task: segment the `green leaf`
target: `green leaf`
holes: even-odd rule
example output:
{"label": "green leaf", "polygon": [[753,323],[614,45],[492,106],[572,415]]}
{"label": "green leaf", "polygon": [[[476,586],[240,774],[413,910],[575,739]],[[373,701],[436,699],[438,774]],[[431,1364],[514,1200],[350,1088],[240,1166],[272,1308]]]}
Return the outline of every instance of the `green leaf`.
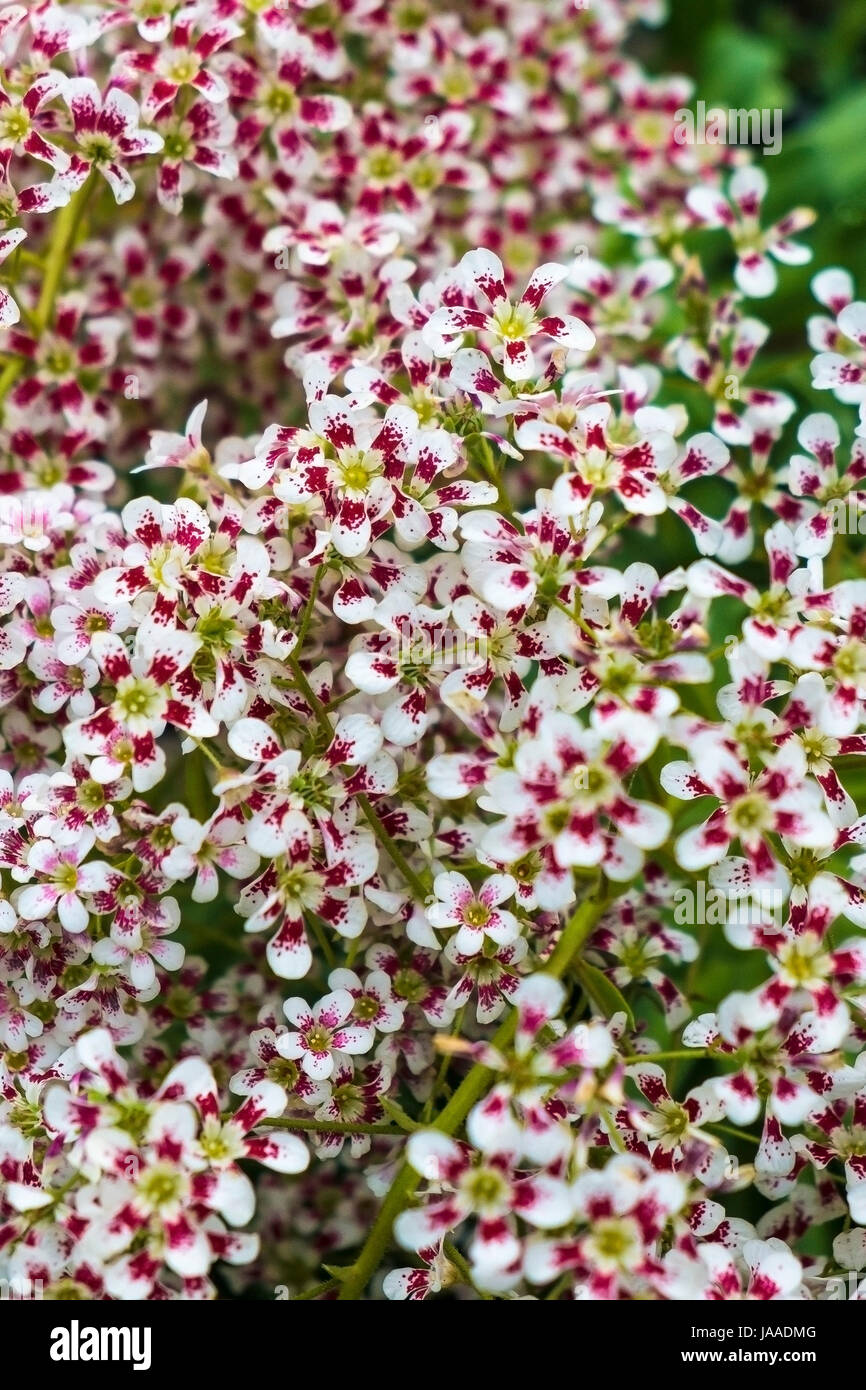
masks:
{"label": "green leaf", "polygon": [[573,972],[587,995],[606,1017],[610,1018],[617,1013],[625,1013],[630,1030],[634,1028],[635,1020],[630,1006],[621,992],[602,971],[582,960],[578,960],[573,967]]}

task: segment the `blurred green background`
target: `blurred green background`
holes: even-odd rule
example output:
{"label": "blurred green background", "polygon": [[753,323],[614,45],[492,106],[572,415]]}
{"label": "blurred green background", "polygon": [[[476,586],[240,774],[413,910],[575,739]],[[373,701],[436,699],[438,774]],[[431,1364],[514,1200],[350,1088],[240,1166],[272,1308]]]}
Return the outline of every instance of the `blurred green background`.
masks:
{"label": "blurred green background", "polygon": [[814,270],[838,263],[853,272],[859,295],[866,295],[866,2],[860,0],[716,0],[710,5],[694,0],[669,0],[669,20],[656,30],[639,29],[634,53],[655,73],[681,71],[695,82],[694,99],[704,99],[708,106],[781,108],[783,115],[782,152],[760,160],[771,182],[766,211],[774,217],[801,203],[814,207],[820,216],[817,225],[803,237],[816,252],[811,266],[784,269],[776,297],[757,306],[761,317],[765,308],[781,340],[774,345],[801,352],[804,313],[818,310],[807,289]]}

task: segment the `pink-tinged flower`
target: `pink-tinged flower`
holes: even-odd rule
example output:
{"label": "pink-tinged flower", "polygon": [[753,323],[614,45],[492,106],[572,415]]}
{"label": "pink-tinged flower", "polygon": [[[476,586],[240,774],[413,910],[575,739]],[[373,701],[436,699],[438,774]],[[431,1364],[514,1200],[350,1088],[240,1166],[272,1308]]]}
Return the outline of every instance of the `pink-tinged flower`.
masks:
{"label": "pink-tinged flower", "polygon": [[[624,785],[634,771],[653,751],[660,735],[654,720],[637,712],[616,711],[598,728],[584,728],[574,717],[557,710],[546,710],[536,735],[517,747],[511,769],[493,771],[478,805],[503,819],[486,831],[482,847],[498,862],[510,863],[539,846],[549,843],[559,866],[603,864],[618,879],[629,879],[643,861],[643,851],[655,848],[667,838],[671,817],[661,808],[633,798]],[[613,828],[613,844],[605,837],[608,824]]]}
{"label": "pink-tinged flower", "polygon": [[[328,200],[317,200],[298,208],[291,222],[271,228],[263,239],[263,250],[278,254],[284,247],[294,248],[302,265],[316,267],[338,264],[355,257],[381,260],[397,251],[402,237],[407,237],[412,230],[412,222],[395,212],[375,216],[362,210],[347,215],[336,203]],[[282,313],[272,327],[273,336],[284,337],[295,331]],[[356,280],[355,285],[359,290],[361,282]]]}
{"label": "pink-tinged flower", "polygon": [[282,472],[273,489],[278,499],[291,504],[305,503],[319,497],[325,512],[329,538],[339,555],[352,559],[368,551],[372,537],[386,529],[386,519],[394,500],[394,482],[402,482],[405,466],[410,462],[419,427],[418,416],[406,406],[391,406],[382,420],[351,412],[351,401],[328,395],[321,401],[312,401],[308,409],[311,429],[329,448],[309,460],[299,452],[290,468]]}
{"label": "pink-tinged flower", "polygon": [[[546,1048],[540,1046],[540,1035],[547,1030],[552,1037],[562,1030],[558,1017],[565,1000],[564,988],[554,977],[536,971],[517,982],[511,997],[517,1011],[514,1051],[518,1066],[515,1073],[514,1060],[488,1043],[473,1044],[466,1050],[499,1076],[485,1097],[474,1106],[467,1118],[467,1136],[482,1153],[525,1158],[528,1162],[553,1167],[570,1156],[576,1139],[571,1126],[573,1096],[581,1109],[616,1052],[611,1031],[600,1019],[578,1024]],[[552,1078],[559,1079],[558,1093],[551,1093]],[[562,1074],[568,1072],[569,1080],[563,1083]]]}
{"label": "pink-tinged flower", "polygon": [[389,1301],[422,1301],[431,1295],[443,1291],[460,1279],[457,1269],[444,1257],[441,1241],[438,1246],[416,1252],[425,1265],[421,1268],[403,1267],[389,1271],[383,1283],[383,1293]]}
{"label": "pink-tinged flower", "polygon": [[47,840],[38,840],[30,848],[27,858],[29,871],[40,880],[21,889],[17,897],[17,911],[27,920],[42,920],[55,912],[64,928],[73,934],[87,930],[90,915],[85,900],[108,886],[110,865],[100,860],[83,862],[95,843],[93,830],[85,829],[76,841],[58,847]]}
{"label": "pink-tinged flower", "polygon": [[326,1079],[333,1075],[337,1061],[334,1054],[342,1051],[353,1055],[370,1051],[375,1035],[371,1023],[346,1023],[353,1015],[355,1001],[349,990],[337,989],[322,998],[311,1008],[303,999],[296,997],[285,1001],[284,1010],[289,1021],[298,1030],[285,1033],[277,1039],[277,1048],[281,1055],[291,1060],[298,1059],[307,1075],[317,1080]]}
{"label": "pink-tinged flower", "polygon": [[73,432],[82,432],[95,439],[105,435],[111,413],[104,398],[93,389],[94,375],[106,374],[115,362],[125,325],[120,318],[88,316],[87,295],[80,291],[71,291],[56,300],[51,326],[36,338],[28,331],[16,330],[11,341],[16,352],[32,364],[30,371],[14,387],[9,396],[22,424],[30,425],[48,408],[62,414]]}
{"label": "pink-tinged flower", "polygon": [[395,1032],[403,1026],[406,1002],[394,994],[394,982],[384,970],[374,970],[368,973],[363,980],[352,970],[341,968],[331,972],[327,978],[330,990],[345,990],[351,994],[354,1000],[352,1017],[365,1025],[371,1025],[378,1033],[389,1034]]}
{"label": "pink-tinged flower", "polygon": [[[0,287],[0,329],[8,328],[20,321],[20,310],[15,301],[5,288]],[[9,256],[25,238],[27,232],[22,228],[13,228],[5,230],[0,237],[0,263],[6,260]]]}
{"label": "pink-tinged flower", "polygon": [[539,317],[538,311],[545,295],[568,275],[568,266],[546,263],[534,272],[519,301],[515,305],[506,296],[504,269],[498,257],[492,251],[482,249],[465,253],[458,270],[468,292],[477,301],[479,296],[490,305],[489,309],[443,306],[434,312],[422,332],[426,340],[435,352],[441,341],[469,331],[487,334],[493,341],[493,352],[509,381],[528,381],[536,375],[537,368],[529,341],[538,335],[567,350],[589,351],[595,345],[595,335],[583,321],[569,315]]}
{"label": "pink-tinged flower", "polygon": [[32,184],[22,189],[16,188],[17,178],[13,183],[12,172],[14,166],[17,174],[18,170],[14,163],[12,149],[0,150],[0,203],[6,220],[31,214],[43,215],[67,204],[70,199],[70,192],[57,175],[51,181]]}
{"label": "pink-tinged flower", "polygon": [[601,1170],[582,1173],[571,1187],[571,1202],[578,1224],[577,1234],[534,1240],[526,1246],[524,1271],[531,1284],[546,1285],[561,1277],[567,1271],[573,1269],[581,1295],[594,1300],[624,1298],[645,1280],[655,1280],[661,1272],[660,1239],[671,1217],[681,1211],[687,1199],[687,1185],[678,1175],[656,1171],[638,1155],[617,1155]]}
{"label": "pink-tinged flower", "polygon": [[309,85],[309,64],[297,53],[281,57],[275,72],[271,69],[259,69],[234,54],[221,71],[235,93],[247,103],[238,127],[238,144],[245,148],[254,147],[264,140],[272,147],[281,166],[297,178],[306,177],[316,170],[319,157],[314,138],[316,133],[335,133],[350,125],[353,116],[351,104],[343,97],[335,94],[302,90]]}
{"label": "pink-tinged flower", "polygon": [[63,95],[68,80],[63,73],[54,70],[39,75],[22,97],[11,95],[0,86],[0,153],[8,151],[18,156],[25,154],[49,164],[59,173],[64,173],[69,166],[69,156],[65,151],[45,138],[43,131],[50,133],[52,128],[49,121],[39,119],[43,108],[48,105],[59,95]]}
{"label": "pink-tinged flower", "polygon": [[702,1014],[685,1028],[682,1039],[687,1047],[708,1047],[726,1054],[737,1054],[738,1071],[717,1077],[717,1088],[729,1118],[737,1125],[753,1123],[766,1103],[768,1123],[799,1124],[835,1087],[828,1054],[832,1054],[845,1036],[851,1023],[848,1010],[841,1004],[820,1013],[810,1010],[802,1011],[797,1004],[781,1008],[760,991],[735,991],[723,1000],[718,1014]]}
{"label": "pink-tinged flower", "polygon": [[407,1144],[407,1158],[413,1169],[430,1183],[433,1195],[421,1207],[401,1213],[395,1224],[396,1238],[407,1249],[420,1250],[430,1247],[472,1215],[477,1217],[468,1252],[475,1280],[484,1288],[506,1289],[518,1281],[522,1242],[517,1233],[516,1216],[533,1226],[547,1229],[566,1224],[573,1209],[569,1190],[564,1182],[545,1173],[523,1174],[514,1171],[508,1155],[474,1153],[471,1147],[434,1131],[413,1132]]}
{"label": "pink-tinged flower", "polygon": [[812,292],[821,305],[828,309],[832,317],[823,314],[812,316],[807,323],[807,334],[809,345],[816,353],[838,350],[845,340],[837,324],[837,315],[857,298],[852,276],[842,268],[834,267],[822,271],[815,275],[811,282]]}
{"label": "pink-tinged flower", "polygon": [[[228,736],[229,745],[237,755],[255,765],[245,774],[223,778],[218,785],[220,790],[248,784],[256,788],[244,834],[255,853],[270,857],[287,852],[293,841],[310,837],[316,822],[324,828],[330,823],[335,810],[349,795],[368,792],[376,796],[394,790],[398,772],[392,756],[382,750],[382,730],[368,715],[354,714],[338,720],[330,743],[322,756],[302,761],[299,749],[284,751],[270,726],[262,720],[245,717],[233,724]],[[342,785],[333,780],[335,768],[343,766],[357,769]]]}
{"label": "pink-tinged flower", "polygon": [[[82,14],[69,11],[66,7],[51,3],[47,3],[31,9],[26,15],[31,36],[29,58],[35,71],[50,67],[51,62],[61,54],[76,52],[86,47],[92,40],[93,34],[89,20]],[[4,11],[4,30],[17,7]]]}
{"label": "pink-tinged flower", "polygon": [[665,307],[656,292],[669,284],[674,277],[673,265],[661,258],[646,258],[636,264],[611,269],[592,257],[582,256],[575,261],[569,269],[566,283],[569,289],[578,291],[587,297],[573,306],[578,314],[605,343],[613,346],[619,336],[635,341],[646,340]]}
{"label": "pink-tinged flower", "polygon": [[673,1249],[664,1258],[660,1287],[665,1296],[674,1300],[709,1301],[788,1301],[802,1298],[804,1272],[800,1262],[782,1240],[772,1238],[768,1240],[746,1240],[739,1253],[713,1240],[702,1242],[689,1253]]}
{"label": "pink-tinged flower", "polygon": [[856,431],[859,436],[866,436],[866,302],[855,300],[853,283],[846,271],[830,270],[815,278],[812,289],[820,301],[828,306],[834,315],[832,320],[822,316],[809,320],[809,342],[818,352],[811,364],[814,389],[831,390],[839,402],[860,405],[860,423]]}
{"label": "pink-tinged flower", "polygon": [[75,665],[64,663],[57,656],[41,647],[37,647],[31,652],[27,662],[28,668],[36,678],[33,700],[34,707],[43,713],[54,714],[66,706],[71,717],[78,718],[88,715],[93,711],[95,703],[91,690],[99,681],[99,671],[95,662],[88,657]]}
{"label": "pink-tinged flower", "polygon": [[209,63],[214,54],[244,33],[241,27],[231,22],[211,23],[197,38],[194,34],[197,16],[194,8],[176,17],[171,33],[160,40],[159,46],[148,52],[133,52],[124,54],[123,65],[130,73],[143,74],[149,79],[142,103],[142,114],[146,120],[152,120],[169,104],[173,104],[178,92],[187,85],[212,104],[227,101],[230,89]]}
{"label": "pink-tinged flower", "polygon": [[[811,671],[800,677],[792,689],[780,717],[783,730],[776,733],[775,740],[780,746],[791,740],[798,744],[805,756],[807,771],[821,787],[828,815],[837,829],[851,827],[850,840],[857,841],[860,831],[855,802],[845,789],[833,764],[836,757],[861,756],[866,754],[866,739],[861,733],[838,737],[834,731],[840,726],[833,692],[829,691],[818,671]],[[751,680],[753,690],[760,690],[760,703],[764,704],[780,692],[775,683]]]}
{"label": "pink-tinged flower", "polygon": [[121,565],[104,568],[97,577],[93,591],[99,601],[111,603],[128,601],[146,589],[153,588],[164,601],[158,602],[153,614],[163,622],[170,619],[176,594],[194,566],[194,560],[211,538],[211,523],[203,509],[191,499],[183,498],[172,504],[161,504],[151,497],[143,497],[127,503],[120,517],[130,539],[124,548]]}
{"label": "pink-tinged flower", "polygon": [[820,1174],[834,1160],[843,1164],[846,1186],[846,1200],[852,1221],[866,1226],[866,1090],[863,1073],[863,1053],[843,1083],[844,1094],[824,1108],[814,1110],[808,1118],[808,1133],[793,1136],[791,1143],[800,1160],[806,1157]]}
{"label": "pink-tinged flower", "polygon": [[98,493],[107,492],[113,485],[116,477],[110,466],[92,457],[79,457],[91,450],[93,442],[84,429],[64,431],[59,439],[52,434],[40,441],[36,434],[25,428],[15,429],[10,439],[10,446],[20,461],[22,485],[37,488],[46,479],[50,479],[54,488],[70,486]]}
{"label": "pink-tinged flower", "polygon": [[796,911],[782,930],[775,929],[769,924],[733,924],[728,930],[729,938],[739,947],[764,949],[773,975],[758,991],[757,998],[779,1011],[797,1001],[814,1009],[819,1016],[834,1016],[847,998],[856,1003],[866,976],[866,950],[856,937],[834,944],[828,938],[828,933],[836,918],[832,905],[832,896],[812,892],[804,910]]}
{"label": "pink-tinged flower", "polygon": [[691,1006],[676,983],[661,966],[666,959],[676,964],[692,962],[697,956],[699,946],[693,937],[668,925],[661,910],[673,900],[674,884],[660,871],[653,877],[648,864],[644,872],[649,881],[642,889],[628,892],[611,906],[590,939],[588,958],[601,966],[621,991],[638,981],[648,984],[660,1000],[669,1028],[674,1029],[682,1025],[690,1015]]}
{"label": "pink-tinged flower", "polygon": [[505,733],[510,733],[519,726],[526,695],[526,679],[536,661],[546,675],[564,670],[546,624],[542,623],[516,626],[501,614],[489,609],[472,595],[462,594],[451,604],[451,618],[458,630],[458,641],[452,644],[451,660],[454,668],[445,677],[440,688],[441,699],[452,709],[463,711],[475,709],[488,695],[491,689],[502,690],[504,698],[498,727]]}
{"label": "pink-tinged flower", "polygon": [[76,665],[89,655],[95,634],[103,631],[120,632],[127,631],[132,624],[132,611],[128,604],[121,602],[109,604],[96,601],[88,590],[84,590],[72,596],[70,602],[58,604],[51,612],[51,623],[54,630],[57,654],[60,660],[70,665]]}
{"label": "pink-tinged flower", "polygon": [[462,973],[448,994],[447,1003],[453,1012],[461,1008],[476,996],[476,1018],[480,1024],[488,1024],[500,1017],[506,1007],[513,1002],[521,982],[517,969],[528,953],[528,943],[521,937],[505,945],[489,948],[478,954],[462,955],[457,946],[457,936],[452,936],[445,945],[443,955]]}
{"label": "pink-tinged flower", "polygon": [[[581,516],[596,495],[614,491],[628,511],[648,515],[660,514],[666,508],[666,497],[656,481],[658,473],[667,471],[677,457],[678,447],[670,432],[656,430],[633,443],[619,444],[608,437],[608,427],[611,422],[611,406],[606,401],[588,405],[580,412],[574,428],[570,433],[538,417],[527,420],[516,430],[515,441],[521,449],[551,453],[566,459],[573,470],[558,477],[553,487],[553,505],[559,516]],[[717,441],[713,441],[717,450],[725,450]]]}
{"label": "pink-tinged flower", "polygon": [[[379,1123],[386,1117],[379,1098],[388,1093],[391,1082],[391,1073],[382,1061],[378,1060],[359,1068],[350,1056],[343,1055],[337,1060],[330,1082],[330,1094],[315,1112],[315,1119],[349,1127],[353,1122],[363,1125]],[[342,1151],[348,1138],[352,1157],[359,1158],[370,1151],[373,1138],[369,1133],[345,1131],[312,1131],[311,1142],[319,1158],[336,1158]]]}
{"label": "pink-tinged flower", "polygon": [[591,613],[594,603],[617,594],[622,577],[610,567],[587,564],[587,559],[602,537],[602,531],[593,524],[586,532],[567,525],[556,513],[551,494],[538,493],[537,508],[524,519],[522,532],[503,516],[487,510],[470,512],[461,518],[460,529],[465,542],[462,553],[469,581],[479,597],[497,611],[514,616],[531,608],[539,595],[548,601],[557,597],[568,606],[580,594],[584,609]]}
{"label": "pink-tinged flower", "polygon": [[426,915],[431,924],[437,929],[458,927],[453,939],[460,955],[467,958],[479,954],[488,939],[499,946],[510,945],[520,935],[520,923],[512,913],[501,909],[501,904],[513,896],[516,882],[507,874],[491,875],[475,890],[464,875],[455,871],[438,874],[433,884],[437,901],[427,906]]}
{"label": "pink-tinged flower", "polygon": [[195,248],[173,245],[165,249],[154,246],[137,228],[124,228],[113,237],[111,248],[112,253],[99,278],[95,298],[96,312],[127,317],[129,325],[129,343],[133,352],[149,364],[158,359],[161,353],[183,352],[185,344],[194,332],[198,321],[197,311],[187,303],[184,285],[200,266],[200,260]]}
{"label": "pink-tinged flower", "polygon": [[217,896],[220,881],[217,869],[221,869],[232,879],[248,879],[259,867],[259,854],[246,843],[245,829],[242,816],[216,814],[204,825],[185,816],[179,826],[176,822],[172,832],[177,843],[164,862],[164,871],[174,877],[183,878],[196,874],[190,894],[194,902],[212,902]]}
{"label": "pink-tinged flower", "polygon": [[766,532],[764,539],[769,561],[769,581],[765,592],[710,560],[701,560],[690,566],[686,576],[689,593],[703,599],[725,594],[739,600],[752,611],[743,622],[743,635],[748,646],[764,661],[776,661],[789,652],[801,628],[806,627],[802,614],[807,613],[812,602],[819,609],[825,600],[810,597],[818,587],[813,569],[798,565],[793,533],[783,522],[778,522]]}
{"label": "pink-tinged flower", "polygon": [[391,979],[395,1001],[408,1010],[420,1009],[430,1026],[438,1028],[447,1027],[455,1011],[446,1003],[448,991],[435,977],[433,965],[435,958],[432,952],[407,944],[408,948],[399,951],[393,946],[375,942],[366,952],[365,964],[377,974],[381,972]]}
{"label": "pink-tinged flower", "polygon": [[234,179],[238,172],[238,158],[233,148],[237,124],[228,111],[228,103],[218,105],[205,101],[198,101],[183,115],[170,107],[157,118],[162,155],[157,182],[157,195],[160,205],[175,216],[183,210],[185,194],[195,185],[194,168],[220,179]]}
{"label": "pink-tinged flower", "polygon": [[238,1071],[231,1077],[230,1086],[232,1093],[244,1096],[252,1094],[265,1082],[276,1084],[307,1107],[315,1107],[324,1103],[330,1094],[331,1087],[328,1081],[313,1079],[304,1072],[295,1061],[281,1056],[277,1047],[277,1041],[288,1029],[273,1019],[251,1032],[249,1040],[249,1050],[253,1057],[253,1064]]}
{"label": "pink-tinged flower", "polygon": [[[787,654],[795,668],[820,673],[827,687],[821,721],[823,730],[841,738],[855,735],[861,723],[862,700],[866,694],[866,669],[862,636],[866,619],[866,588],[860,580],[842,581],[828,592],[807,596],[807,613],[811,620],[802,624],[793,632]],[[856,745],[850,745],[852,751],[859,751]]]}
{"label": "pink-tinged flower", "polygon": [[359,690],[378,697],[389,697],[382,714],[381,733],[397,747],[410,747],[418,742],[427,730],[435,714],[434,693],[446,677],[444,653],[451,651],[453,634],[447,623],[447,612],[420,604],[399,588],[395,588],[377,606],[372,616],[379,625],[379,632],[366,633],[353,638],[345,667],[346,678]]}
{"label": "pink-tinged flower", "polygon": [[615,1117],[620,1133],[625,1135],[628,1148],[647,1157],[655,1168],[696,1175],[710,1187],[723,1180],[728,1155],[717,1137],[702,1127],[721,1120],[725,1113],[725,1104],[713,1080],[690,1090],[680,1102],[671,1095],[663,1067],[653,1063],[651,1052],[645,1062],[638,1063],[627,1070],[647,1104],[643,1106],[628,1101]]}
{"label": "pink-tinged flower", "polygon": [[474,121],[468,112],[451,109],[442,111],[435,120],[426,120],[421,128],[409,128],[397,115],[384,109],[368,106],[343,138],[335,142],[341,169],[347,177],[354,176],[360,186],[357,196],[358,206],[377,215],[391,205],[405,213],[420,214],[432,192],[446,188],[476,191],[488,187],[489,175],[480,162],[469,156]]}
{"label": "pink-tinged flower", "polygon": [[[189,414],[183,434],[159,430],[151,432],[149,447],[141,471],[157,468],[174,467],[193,473],[200,472],[203,466],[209,463],[210,456],[203,443],[202,435],[208,402],[203,400]],[[150,518],[140,512],[129,512],[124,508],[124,523],[140,541],[147,543],[152,538],[146,533],[142,533],[142,520],[148,528],[152,524]],[[188,522],[193,516],[205,528],[202,539],[209,529],[206,519],[198,508],[195,514],[191,508],[185,513],[184,521]],[[170,519],[171,513],[163,510],[163,524],[173,525]],[[194,522],[191,532],[199,528]],[[180,540],[180,526],[176,534]]]}
{"label": "pink-tinged flower", "polygon": [[196,737],[209,737],[217,732],[218,727],[206,709],[185,699],[177,683],[200,646],[200,639],[184,629],[167,628],[152,622],[142,624],[136,632],[134,654],[130,656],[122,639],[114,633],[100,632],[94,635],[92,650],[104,676],[114,687],[114,701],[86,719],[78,721],[69,731],[69,747],[72,752],[105,756],[113,737],[118,733],[132,741],[132,761],[148,760],[152,757],[148,741],[160,736],[168,721]]}
{"label": "pink-tinged flower", "polygon": [[181,943],[165,939],[180,926],[180,913],[169,913],[167,906],[172,900],[165,899],[166,910],[154,921],[144,920],[132,936],[123,930],[116,931],[113,923],[110,935],[95,942],[92,949],[92,958],[98,965],[125,973],[136,991],[150,991],[156,983],[158,966],[169,972],[177,971],[183,964],[186,950]]}
{"label": "pink-tinged flower", "polygon": [[[202,1120],[198,1134],[184,1144],[194,1168],[208,1168],[216,1177],[216,1186],[235,1187],[245,1205],[248,1182],[236,1167],[237,1159],[250,1158],[277,1172],[294,1175],[305,1170],[309,1162],[308,1150],[300,1138],[283,1130],[267,1130],[265,1121],[282,1116],[287,1101],[282,1088],[270,1081],[261,1082],[247,1097],[238,1110],[227,1116],[221,1115],[218,1089],[211,1070],[201,1058],[191,1057],[178,1063],[163,1081],[157,1094],[160,1100],[170,1102],[184,1101],[194,1105]],[[171,1139],[173,1117],[166,1108],[163,1133]],[[242,1213],[223,1209],[221,1213],[229,1219]]]}
{"label": "pink-tinged flower", "polygon": [[0,985],[0,1038],[5,1049],[12,1053],[26,1053],[32,1039],[40,1038],[44,1030],[44,1022],[28,1007],[37,1002],[36,989],[24,978]]}
{"label": "pink-tinged flower", "polygon": [[794,542],[798,555],[826,557],[831,550],[836,532],[849,530],[851,516],[857,528],[866,509],[866,442],[856,439],[848,463],[840,474],[836,459],[840,438],[838,426],[832,416],[816,412],[806,417],[799,426],[797,439],[808,455],[796,454],[791,458],[788,468],[788,486],[794,494],[818,505],[818,510],[801,521],[794,531]]}
{"label": "pink-tinged flower", "polygon": [[373,835],[358,830],[333,834],[323,849],[307,833],[290,842],[286,854],[271,862],[262,875],[243,889],[237,909],[246,920],[246,932],[273,931],[267,946],[267,958],[273,972],[281,978],[302,979],[309,973],[313,958],[304,924],[305,914],[314,913],[341,936],[352,939],[360,935],[367,919],[367,908],[361,895],[353,890],[368,882],[376,872],[379,857]]}
{"label": "pink-tinged flower", "polygon": [[686,195],[687,207],[701,223],[713,227],[725,227],[730,231],[738,257],[734,277],[737,286],[747,297],[762,298],[771,295],[777,286],[777,275],[770,257],[786,265],[803,265],[811,259],[811,250],[790,239],[797,233],[809,227],[815,221],[815,213],[809,208],[797,208],[763,232],[760,226],[760,207],[767,190],[767,176],[755,164],[739,168],[732,176],[729,187],[731,203],[716,189],[704,185],[690,189]]}
{"label": "pink-tinged flower", "polygon": [[119,88],[111,88],[103,94],[92,78],[78,77],[67,80],[62,93],[73,117],[75,142],[81,155],[63,176],[77,187],[94,168],[107,180],[118,204],[127,203],[134,193],[136,185],[125,166],[125,161],[157,152],[163,148],[163,138],[156,131],[139,129],[139,106],[130,95]]}
{"label": "pink-tinged flower", "polygon": [[692,762],[671,762],[661,771],[661,785],[672,795],[682,799],[714,796],[720,803],[705,822],[683,832],[677,840],[676,857],[683,867],[693,872],[719,862],[728,852],[732,841],[739,840],[757,881],[773,878],[775,857],[769,835],[779,835],[802,849],[820,849],[832,843],[836,833],[824,809],[820,787],[805,780],[805,758],[797,745],[786,744],[767,762],[766,768],[755,776],[745,761],[714,733],[707,732],[696,737],[692,746]]}
{"label": "pink-tinged flower", "polygon": [[[768,326],[756,319],[741,316],[735,295],[726,295],[712,305],[712,323],[708,333],[700,339],[689,337],[675,342],[677,366],[686,377],[699,384],[714,404],[713,430],[726,444],[749,444],[764,428],[782,427],[795,411],[795,401],[781,392],[746,386],[744,379],[758,351],[770,335]],[[736,381],[736,396],[731,388]]]}

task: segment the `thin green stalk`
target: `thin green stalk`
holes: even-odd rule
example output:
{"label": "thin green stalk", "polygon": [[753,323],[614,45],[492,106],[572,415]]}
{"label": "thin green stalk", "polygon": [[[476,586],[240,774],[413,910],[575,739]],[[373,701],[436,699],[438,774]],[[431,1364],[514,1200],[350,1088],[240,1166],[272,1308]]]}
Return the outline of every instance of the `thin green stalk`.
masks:
{"label": "thin green stalk", "polygon": [[330,744],[333,734],[333,728],[325,710],[324,706],[315,693],[295,653],[288,656],[287,661],[297,685],[314,714],[322,732]]}
{"label": "thin green stalk", "polygon": [[204,750],[200,744],[197,749],[187,754],[183,764],[186,801],[193,816],[204,824],[209,818],[215,801],[210,783],[207,776],[203,759],[200,755]]}
{"label": "thin green stalk", "polygon": [[723,1123],[715,1122],[707,1122],[710,1128],[717,1129],[726,1134],[752,1144],[757,1148],[760,1144],[760,1137]]}
{"label": "thin green stalk", "polygon": [[450,1239],[446,1238],[443,1243],[443,1251],[448,1261],[455,1267],[464,1283],[480,1296],[483,1301],[493,1301],[494,1295],[479,1288],[473,1281],[470,1268],[465,1258]]}
{"label": "thin green stalk", "polygon": [[430,890],[422,881],[405,857],[387,830],[374,808],[365,794],[358,794],[356,800],[376,839],[389,856],[418,902],[424,903],[430,895]]}
{"label": "thin green stalk", "polygon": [[549,600],[550,604],[562,612],[592,641],[595,646],[598,642],[598,632],[588,625],[583,618],[572,611],[560,600],[555,597]]}
{"label": "thin green stalk", "polygon": [[476,464],[483,475],[497,490],[499,509],[518,530],[523,531],[522,524],[515,513],[505,489],[502,477],[495,464],[493,453],[488,440],[479,434],[466,439],[471,462]]}
{"label": "thin green stalk", "polygon": [[301,652],[306,638],[316,601],[324,570],[324,566],[320,564],[316,568],[307,602],[303,611],[298,632],[296,651]]}
{"label": "thin green stalk", "polygon": [[[446,1051],[441,1060],[439,1069],[430,1095],[424,1107],[423,1118],[425,1123],[429,1122],[436,1101],[443,1090],[453,1056],[450,1051]],[[459,1010],[452,1026],[451,1037],[459,1037],[462,1029],[466,1005]]]}

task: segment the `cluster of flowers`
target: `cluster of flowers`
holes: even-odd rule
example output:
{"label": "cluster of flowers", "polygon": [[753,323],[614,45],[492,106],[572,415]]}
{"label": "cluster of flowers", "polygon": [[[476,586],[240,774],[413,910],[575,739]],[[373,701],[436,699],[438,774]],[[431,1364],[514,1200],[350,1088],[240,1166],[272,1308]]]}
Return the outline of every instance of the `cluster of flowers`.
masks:
{"label": "cluster of flowers", "polygon": [[[819,1297],[829,1275],[866,1268],[866,855],[852,787],[866,746],[866,581],[848,577],[833,508],[866,506],[866,311],[845,271],[825,268],[812,281],[825,314],[809,321],[815,383],[844,407],[794,420],[795,401],[746,377],[769,332],[747,303],[773,293],[781,265],[805,262],[806,209],[761,229],[765,176],[739,149],[675,140],[673,114],[691,94],[682,78],[649,78],[622,50],[631,24],[659,22],[655,0],[482,0],[473,6],[261,0],[44,0],[0,8],[0,257],[0,401],[0,1272],[41,1281],[50,1298],[367,1297],[756,1299]],[[783,917],[691,932],[672,926],[674,894],[704,878],[726,893],[784,897]],[[731,232],[733,286],[710,288],[700,259],[716,228]],[[802,1253],[799,1237],[829,1223],[825,1256]],[[678,547],[689,559],[668,569],[646,561]]]}

